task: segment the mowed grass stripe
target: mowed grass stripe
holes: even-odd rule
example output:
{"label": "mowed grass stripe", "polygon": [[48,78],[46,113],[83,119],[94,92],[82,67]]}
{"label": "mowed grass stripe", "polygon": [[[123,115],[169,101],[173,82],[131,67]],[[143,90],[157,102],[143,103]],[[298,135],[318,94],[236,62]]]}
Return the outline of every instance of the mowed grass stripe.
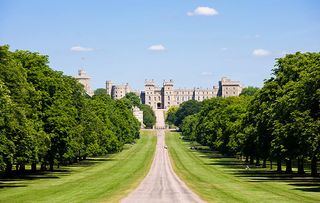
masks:
{"label": "mowed grass stripe", "polygon": [[3,202],[89,202],[99,202],[103,201],[108,202],[116,202],[125,196],[136,187],[147,173],[153,160],[156,142],[155,131],[142,131],[141,139],[139,139],[135,145],[131,146],[119,153],[111,155],[105,160],[94,165],[86,166],[79,165],[62,168],[72,171],[64,173],[52,173],[51,176],[55,175],[59,178],[28,180],[18,181],[20,185],[26,184],[26,187],[8,188],[0,189],[0,201]]}
{"label": "mowed grass stripe", "polygon": [[189,149],[189,143],[185,142],[179,138],[181,134],[173,132],[168,132],[166,135],[166,142],[169,148],[170,157],[173,163],[174,170],[186,183],[186,184],[204,199],[210,202],[320,202],[320,192],[304,192],[303,190],[299,190],[285,181],[278,180],[280,181],[269,180],[256,182],[252,177],[239,177],[235,175],[235,171],[244,170],[239,168],[235,169],[224,166],[218,164],[219,159],[207,157],[202,153]]}

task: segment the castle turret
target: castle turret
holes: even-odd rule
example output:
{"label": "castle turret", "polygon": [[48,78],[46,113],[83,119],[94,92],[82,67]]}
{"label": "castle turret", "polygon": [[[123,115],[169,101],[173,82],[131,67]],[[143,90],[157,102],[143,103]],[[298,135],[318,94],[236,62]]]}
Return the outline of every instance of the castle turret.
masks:
{"label": "castle turret", "polygon": [[83,69],[79,69],[78,71],[78,75],[75,78],[83,85],[86,92],[89,96],[92,96],[93,95],[93,91],[91,89],[90,85],[90,81],[91,79]]}
{"label": "castle turret", "polygon": [[175,105],[174,88],[173,90],[174,83],[172,79],[171,79],[167,81],[165,80],[164,79],[163,86],[163,105],[164,109],[166,109],[170,107],[171,106]]}
{"label": "castle turret", "polygon": [[112,96],[112,82],[113,81],[109,80],[107,81],[106,82],[106,93],[111,96]]}

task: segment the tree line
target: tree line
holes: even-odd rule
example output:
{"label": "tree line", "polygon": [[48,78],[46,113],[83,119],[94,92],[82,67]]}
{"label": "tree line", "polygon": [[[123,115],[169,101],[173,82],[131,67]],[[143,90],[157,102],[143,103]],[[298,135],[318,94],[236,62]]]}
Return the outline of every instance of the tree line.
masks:
{"label": "tree line", "polygon": [[108,153],[120,151],[126,143],[133,143],[139,136],[140,125],[137,119],[133,116],[130,104],[123,100],[112,100],[108,95],[97,95],[90,97],[86,94],[82,85],[72,77],[50,68],[48,57],[34,52],[19,50],[13,52],[9,50],[9,46],[0,46],[0,170],[6,174],[11,174],[14,166],[17,171],[21,173],[25,172],[26,165],[31,164],[31,170],[36,171],[41,165],[41,170],[54,169],[54,165],[60,166],[76,162],[90,156],[104,155]]}
{"label": "tree line", "polygon": [[[133,92],[129,92],[120,100],[122,100],[127,103],[130,107],[138,107],[142,112],[143,110],[143,123],[145,128],[152,129],[156,122],[156,117],[154,112],[150,106],[145,104],[142,104],[140,97],[135,93]],[[101,94],[105,95],[106,93],[106,89],[104,88],[99,88],[94,91],[95,96],[96,95],[100,95]]]}
{"label": "tree line", "polygon": [[206,100],[202,102],[189,101],[184,103],[177,109],[170,109],[166,121],[179,127],[184,138],[196,141],[201,144],[208,146],[213,150],[217,150],[224,154],[245,156],[247,162],[265,167],[268,159],[271,163],[272,168],[272,161],[276,162],[278,172],[282,172],[282,163],[286,164],[285,173],[292,173],[292,160],[297,161],[298,173],[305,174],[304,165],[306,160],[311,161],[311,175],[317,175],[317,163],[320,153],[320,53],[299,53],[286,55],[285,57],[276,59],[276,63],[272,73],[272,77],[264,82],[263,88],[259,89],[251,87],[245,88],[239,97],[233,97],[223,98],[219,97]]}

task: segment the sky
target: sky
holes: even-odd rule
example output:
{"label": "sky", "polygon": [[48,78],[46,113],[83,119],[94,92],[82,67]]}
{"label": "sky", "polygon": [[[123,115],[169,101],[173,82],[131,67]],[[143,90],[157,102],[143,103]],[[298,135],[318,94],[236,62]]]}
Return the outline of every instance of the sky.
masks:
{"label": "sky", "polygon": [[173,0],[63,0],[48,1],[34,0],[0,0],[0,45],[9,44],[11,50],[29,50],[49,56],[50,67],[56,70],[62,71],[67,75],[75,76],[81,67],[91,76],[92,89],[105,88],[105,80],[111,80],[116,84],[128,83],[133,89],[142,90],[145,79],[154,79],[160,87],[164,79],[173,79],[176,87],[213,87],[224,76],[241,81],[242,86],[262,86],[264,80],[271,77],[271,72],[274,67],[276,58],[282,57],[289,53],[302,52],[319,52],[320,46],[320,0],[314,0]]}

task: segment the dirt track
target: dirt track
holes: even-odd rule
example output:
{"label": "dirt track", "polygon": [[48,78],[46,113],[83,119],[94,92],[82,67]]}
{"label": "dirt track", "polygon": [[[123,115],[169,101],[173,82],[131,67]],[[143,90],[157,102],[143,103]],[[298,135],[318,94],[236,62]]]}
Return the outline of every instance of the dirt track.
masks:
{"label": "dirt track", "polygon": [[[123,203],[140,202],[138,203],[145,202],[151,203],[164,202],[173,202],[177,203],[184,202],[182,203],[195,202],[203,202],[200,198],[191,191],[177,176],[174,172],[171,165],[168,154],[168,150],[171,150],[165,148],[165,138],[164,140],[165,133],[163,129],[157,129],[157,142],[156,151],[155,157],[150,170],[148,174],[135,191],[129,194],[129,196],[122,200]],[[157,128],[161,128],[164,127],[164,123],[163,112],[159,110],[160,111],[156,111],[157,121]]]}

